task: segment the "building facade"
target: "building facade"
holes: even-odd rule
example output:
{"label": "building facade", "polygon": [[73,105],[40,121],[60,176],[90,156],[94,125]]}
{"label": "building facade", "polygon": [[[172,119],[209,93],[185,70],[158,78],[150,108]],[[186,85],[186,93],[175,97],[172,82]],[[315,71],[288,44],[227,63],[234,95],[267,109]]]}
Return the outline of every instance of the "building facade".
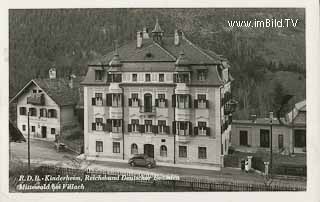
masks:
{"label": "building facade", "polygon": [[235,147],[237,150],[249,152],[264,151],[270,151],[271,137],[270,139],[271,133],[272,135],[272,145],[273,151],[285,154],[300,153],[306,153],[306,101],[302,101],[295,104],[294,108],[279,122],[277,119],[273,119],[272,124],[272,133],[271,132],[271,124],[269,118],[252,118],[252,120],[234,120],[232,125],[231,140],[231,145]]}
{"label": "building facade", "polygon": [[69,79],[56,78],[56,73],[55,69],[50,69],[49,78],[38,79],[34,79],[27,83],[26,86],[15,95],[10,102],[17,102],[17,126],[24,136],[28,134],[28,112],[29,114],[30,136],[32,137],[50,140],[56,140],[63,129],[75,124],[78,120],[74,113],[75,107],[79,99],[79,89],[80,79],[70,77]]}
{"label": "building facade", "polygon": [[84,115],[85,157],[116,159],[129,159],[133,154],[143,153],[154,158],[156,161],[177,164],[210,165],[220,167],[223,163],[223,155],[227,152],[228,148],[232,108],[231,97],[231,78],[229,74],[227,62],[210,50],[203,50],[188,40],[181,31],[176,30],[173,37],[166,37],[158,22],[150,34],[147,29],[137,33],[137,40],[119,47],[105,56],[89,64],[87,75],[82,83],[84,90]]}

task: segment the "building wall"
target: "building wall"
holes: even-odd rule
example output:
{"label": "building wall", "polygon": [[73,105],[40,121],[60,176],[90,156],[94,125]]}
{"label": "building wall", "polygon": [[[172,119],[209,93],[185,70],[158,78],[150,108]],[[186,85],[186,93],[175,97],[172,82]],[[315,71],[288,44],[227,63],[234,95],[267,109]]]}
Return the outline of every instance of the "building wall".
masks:
{"label": "building wall", "polygon": [[[254,149],[258,148],[262,150],[269,150],[269,148],[266,148],[260,147],[260,129],[269,130],[270,133],[270,125],[247,124],[239,124],[233,123],[232,125],[231,140],[231,144],[234,146],[240,146],[240,131],[247,131],[248,133],[248,145],[250,145],[250,147]],[[290,131],[291,129],[285,126],[273,125],[272,132],[272,140],[273,150],[275,151],[279,151],[278,143],[278,138],[281,133],[283,136],[283,145],[285,149],[285,150],[289,151],[290,149],[290,144],[291,140],[290,135]]]}
{"label": "building wall", "polygon": [[[105,131],[91,131],[91,123],[94,122],[95,117],[99,117],[103,118],[104,123],[110,115],[109,107],[104,106],[92,106],[91,99],[97,93],[102,93],[103,97],[103,102],[105,105],[106,94],[110,92],[110,86],[84,86],[84,113],[85,153],[88,156],[96,156],[121,159],[123,158],[123,143],[124,145],[124,158],[128,160],[131,156],[131,144],[137,144],[139,153],[144,153],[144,144],[154,144],[154,153],[156,161],[168,162],[173,163],[174,159],[174,136],[172,133],[172,123],[176,114],[176,120],[180,119],[179,118],[172,107],[172,96],[175,92],[174,87],[166,85],[162,86],[145,85],[135,86],[123,85],[124,101],[124,109],[123,113],[124,117],[124,140],[122,134],[114,139],[113,135]],[[193,163],[202,164],[221,165],[221,131],[220,127],[221,115],[219,108],[220,104],[220,89],[212,87],[189,87],[188,90],[192,97],[192,105],[193,107],[193,100],[196,99],[197,94],[206,94],[209,104],[209,109],[197,109],[191,108],[185,118],[191,121],[193,129],[196,126],[198,121],[206,121],[209,128],[211,137],[203,136],[190,137],[186,143],[182,142],[177,139],[175,148],[176,163]],[[132,93],[138,93],[142,105],[144,105],[143,100],[143,95],[149,92],[152,96],[152,105],[154,106],[159,93],[165,94],[166,99],[168,99],[168,108],[157,108],[156,115],[149,116],[140,114],[138,107],[128,107],[128,101]],[[153,125],[157,125],[158,120],[166,120],[166,125],[170,127],[170,135],[162,134],[128,133],[128,124],[131,123],[131,119],[139,119],[139,124],[144,124],[145,119],[152,120]],[[198,159],[198,147],[207,147],[207,159]],[[187,145],[187,158],[179,158],[179,145]],[[113,153],[112,148],[112,142],[120,142],[120,153]],[[167,157],[160,157],[160,146],[164,144],[167,148]],[[103,141],[103,152],[96,152],[96,141]],[[229,142],[229,131],[227,130],[223,136],[225,141]],[[179,117],[183,120],[183,115]]]}
{"label": "building wall", "polygon": [[[20,107],[26,107],[28,112],[28,108],[32,107],[36,108],[37,112],[37,116],[30,116],[30,133],[31,137],[41,137],[41,130],[42,126],[48,127],[47,128],[47,139],[52,140],[56,139],[55,138],[55,134],[51,134],[51,128],[55,128],[56,134],[60,134],[60,109],[58,105],[47,95],[45,93],[45,104],[44,106],[40,106],[29,104],[27,104],[27,97],[31,96],[33,90],[40,90],[37,86],[33,85],[28,89],[28,90],[17,99],[17,125],[21,132],[25,135],[27,135],[28,131],[27,127],[28,121],[27,115],[20,115],[19,110]],[[57,118],[54,118],[40,117],[40,108],[54,109],[57,110]],[[35,126],[35,132],[31,132],[32,126]],[[23,125],[25,125],[27,130],[23,130]]]}

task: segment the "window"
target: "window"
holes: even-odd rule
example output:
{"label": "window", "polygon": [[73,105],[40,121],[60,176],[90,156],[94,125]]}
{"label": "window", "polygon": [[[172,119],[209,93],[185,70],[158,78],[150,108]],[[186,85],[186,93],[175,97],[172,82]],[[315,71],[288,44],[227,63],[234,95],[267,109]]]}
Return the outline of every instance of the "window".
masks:
{"label": "window", "polygon": [[206,94],[198,94],[198,100],[196,101],[197,103],[197,108],[207,108],[207,103]]}
{"label": "window", "polygon": [[40,111],[40,117],[47,117],[47,110],[45,108],[41,108]]}
{"label": "window", "polygon": [[188,135],[188,126],[189,122],[183,121],[179,122],[178,123],[178,131],[179,129],[178,134],[179,135]]}
{"label": "window", "polygon": [[31,126],[31,132],[35,132],[35,126]]}
{"label": "window", "polygon": [[113,142],[113,153],[120,153],[120,142]]}
{"label": "window", "polygon": [[198,70],[197,74],[198,72],[198,79],[199,81],[203,81],[207,80],[207,70]]}
{"label": "window", "polygon": [[248,131],[244,130],[240,130],[239,134],[240,136],[240,145],[243,146],[247,146],[248,144]]}
{"label": "window", "polygon": [[25,131],[26,131],[26,125],[22,125],[22,130]]}
{"label": "window", "polygon": [[102,97],[102,93],[95,93],[95,104],[101,106],[103,101],[101,100],[103,100]]}
{"label": "window", "polygon": [[165,133],[166,131],[165,132],[166,121],[164,120],[158,120],[159,132],[160,133]]}
{"label": "window", "polygon": [[131,122],[132,132],[138,132],[139,122],[139,120],[137,119],[132,119]]}
{"label": "window", "polygon": [[174,79],[176,83],[184,83],[189,81],[189,74],[183,74],[179,73],[181,74],[176,74],[174,75]]}
{"label": "window", "polygon": [[56,132],[55,128],[51,128],[51,134],[55,134]]}
{"label": "window", "polygon": [[187,156],[187,146],[179,146],[179,157],[186,158]]}
{"label": "window", "polygon": [[137,74],[132,74],[132,81],[135,82],[137,81]]}
{"label": "window", "polygon": [[103,70],[95,70],[95,80],[99,81],[102,80],[103,74]]}
{"label": "window", "polygon": [[37,112],[36,108],[31,108],[29,109],[30,113],[30,116],[37,116]]}
{"label": "window", "polygon": [[117,94],[112,94],[112,106],[115,107],[120,107],[121,105],[121,94],[119,93],[115,93]]}
{"label": "window", "polygon": [[198,158],[201,159],[206,159],[207,157],[206,147],[198,147]]}
{"label": "window", "polygon": [[103,118],[97,118],[95,119],[96,127],[97,132],[98,131],[102,131],[103,129]]}
{"label": "window", "polygon": [[121,82],[122,80],[122,75],[118,73],[116,74],[110,74],[110,72],[107,76],[107,81],[110,82]]}
{"label": "window", "polygon": [[133,143],[131,146],[131,154],[138,154],[138,148],[137,144]]}
{"label": "window", "polygon": [[131,103],[132,101],[131,106],[134,107],[138,107],[139,105],[138,93],[132,93],[131,96]]}
{"label": "window", "polygon": [[42,91],[43,90],[38,90],[38,93],[41,93]]}
{"label": "window", "polygon": [[165,145],[161,145],[160,150],[160,156],[165,157],[167,157],[167,147]]}
{"label": "window", "polygon": [[296,129],[298,130],[294,130],[294,143],[295,147],[301,148],[306,147],[306,130],[300,129]]}
{"label": "window", "polygon": [[19,108],[20,114],[21,115],[27,115],[26,110],[27,112],[26,107],[21,107]]}
{"label": "window", "polygon": [[33,93],[37,93],[37,89],[36,91],[34,88]]}
{"label": "window", "polygon": [[260,147],[263,147],[268,148],[270,146],[269,137],[269,130],[261,129],[260,132]]}
{"label": "window", "polygon": [[159,82],[164,82],[164,74],[159,74]]}
{"label": "window", "polygon": [[152,132],[152,120],[145,120],[145,132]]}
{"label": "window", "polygon": [[165,98],[165,94],[158,94],[158,101],[155,102],[158,102],[158,107],[163,108],[165,108],[167,106],[166,103],[167,102]]}
{"label": "window", "polygon": [[103,152],[103,142],[101,141],[96,141],[96,152]]}
{"label": "window", "polygon": [[181,95],[177,95],[177,107],[180,108],[189,108],[189,104],[190,100],[189,101],[190,96],[186,94],[187,95],[182,94]]}
{"label": "window", "polygon": [[205,135],[203,136],[207,135],[206,128],[207,130],[206,123],[207,122],[198,122],[198,134],[201,135]]}
{"label": "window", "polygon": [[57,110],[53,109],[49,109],[48,112],[48,117],[51,118],[57,118]]}
{"label": "window", "polygon": [[123,120],[119,119],[115,119],[113,120],[112,121],[112,125],[113,123],[112,128],[112,132],[117,133],[118,133],[122,132],[121,125],[121,121]]}
{"label": "window", "polygon": [[150,82],[151,81],[150,74],[145,74],[145,80],[146,82]]}

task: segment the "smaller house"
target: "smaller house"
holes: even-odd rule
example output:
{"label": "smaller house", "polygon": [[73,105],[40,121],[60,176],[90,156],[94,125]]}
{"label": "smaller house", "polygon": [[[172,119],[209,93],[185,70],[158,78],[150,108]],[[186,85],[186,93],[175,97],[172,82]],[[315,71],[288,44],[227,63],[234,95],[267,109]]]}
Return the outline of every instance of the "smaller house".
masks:
{"label": "smaller house", "polygon": [[76,107],[80,99],[80,86],[81,78],[78,78],[73,75],[68,78],[56,78],[56,73],[55,69],[50,69],[49,74],[49,78],[38,78],[30,81],[12,98],[10,102],[17,102],[17,126],[24,136],[28,134],[28,116],[29,114],[30,132],[31,137],[40,138],[50,140],[55,140],[61,133],[64,128],[72,127],[74,125],[78,123],[78,118],[76,115]]}
{"label": "smaller house", "polygon": [[[295,104],[294,108],[283,118],[280,119],[280,121],[274,118],[271,125],[271,118],[257,118],[254,116],[252,116],[251,120],[233,120],[232,124],[231,137],[231,145],[237,150],[245,152],[270,151],[271,140],[270,136],[272,133],[272,145],[273,151],[285,154],[296,153],[302,153],[306,152],[306,102],[305,100]],[[272,132],[270,131],[272,126]]]}

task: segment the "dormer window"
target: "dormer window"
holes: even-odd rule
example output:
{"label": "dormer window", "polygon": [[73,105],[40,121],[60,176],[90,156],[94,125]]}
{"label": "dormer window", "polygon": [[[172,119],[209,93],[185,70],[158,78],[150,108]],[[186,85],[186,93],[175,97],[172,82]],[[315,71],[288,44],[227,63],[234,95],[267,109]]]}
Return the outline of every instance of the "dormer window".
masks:
{"label": "dormer window", "polygon": [[33,90],[33,93],[37,93],[37,90]]}
{"label": "dormer window", "polygon": [[209,71],[205,70],[198,70],[197,73],[198,77],[197,77],[199,81],[203,81],[207,80],[207,72]]}
{"label": "dormer window", "polygon": [[122,82],[122,75],[120,73],[116,73],[115,75],[115,73],[111,74],[109,72],[107,80],[109,82]]}
{"label": "dormer window", "polygon": [[189,82],[189,73],[177,73],[179,74],[175,74],[174,77],[174,82],[179,83],[185,83]]}
{"label": "dormer window", "polygon": [[101,81],[103,77],[103,70],[95,70],[95,80],[97,81]]}

